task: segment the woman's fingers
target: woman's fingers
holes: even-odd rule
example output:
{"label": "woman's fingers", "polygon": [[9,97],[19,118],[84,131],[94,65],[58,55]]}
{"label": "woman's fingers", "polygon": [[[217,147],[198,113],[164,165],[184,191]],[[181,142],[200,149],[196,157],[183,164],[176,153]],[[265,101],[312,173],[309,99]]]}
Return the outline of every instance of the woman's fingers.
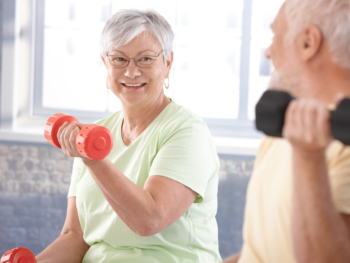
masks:
{"label": "woman's fingers", "polygon": [[78,134],[80,130],[79,126],[75,126],[71,131],[69,140],[70,144],[70,149],[71,157],[75,157],[75,156],[79,155],[79,152],[76,147],[76,139]]}
{"label": "woman's fingers", "polygon": [[60,128],[58,133],[57,136],[61,145],[61,147],[63,151],[66,155],[71,156],[71,155],[74,150],[72,147],[70,140],[72,130],[77,126],[77,123],[73,122],[69,124],[65,122]]}
{"label": "woman's fingers", "polygon": [[63,152],[67,155],[71,157],[78,157],[85,158],[79,152],[76,146],[76,139],[78,135],[80,130],[86,125],[82,123],[73,122],[69,124],[66,121],[59,129],[57,134],[57,138],[61,146]]}
{"label": "woman's fingers", "polygon": [[65,147],[64,142],[62,134],[64,133],[64,129],[67,127],[68,123],[69,122],[64,122],[62,126],[58,129],[57,138],[60,144],[63,151],[65,152],[64,148],[65,150]]}
{"label": "woman's fingers", "polygon": [[65,128],[64,133],[64,142],[66,149],[66,154],[71,157],[73,157],[76,152],[76,148],[75,144],[76,136],[74,138],[73,130],[77,127],[77,123],[76,122],[72,122]]}

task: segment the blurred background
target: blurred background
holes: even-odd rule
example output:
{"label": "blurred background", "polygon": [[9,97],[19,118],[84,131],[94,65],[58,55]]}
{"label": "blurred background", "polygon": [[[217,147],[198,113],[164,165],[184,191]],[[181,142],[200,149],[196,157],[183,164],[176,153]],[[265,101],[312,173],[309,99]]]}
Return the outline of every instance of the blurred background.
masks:
{"label": "blurred background", "polygon": [[214,139],[220,159],[219,207],[217,217],[219,229],[219,246],[222,257],[226,257],[240,250],[242,243],[242,228],[246,189],[252,171],[256,151],[262,136],[254,128],[255,104],[266,87],[273,67],[270,61],[263,56],[272,39],[270,25],[284,0],[127,0],[0,0],[0,200],[0,254],[15,247],[24,246],[38,254],[60,234],[66,216],[67,196],[73,161],[59,150],[47,144],[43,135],[44,124],[51,115],[61,112],[72,115],[84,123],[91,123],[121,109],[120,101],[104,87],[107,73],[100,57],[99,37],[103,27],[110,16],[118,10],[131,8],[156,10],[168,20],[175,34],[174,53],[174,63],[170,76],[170,89],[166,91],[167,95],[180,104],[201,115],[207,124]]}

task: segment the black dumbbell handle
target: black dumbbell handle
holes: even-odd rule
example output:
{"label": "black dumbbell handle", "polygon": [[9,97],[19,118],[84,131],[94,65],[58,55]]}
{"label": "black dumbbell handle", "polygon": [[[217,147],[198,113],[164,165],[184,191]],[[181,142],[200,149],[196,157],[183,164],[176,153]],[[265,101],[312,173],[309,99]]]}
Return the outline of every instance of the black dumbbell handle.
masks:
{"label": "black dumbbell handle", "polygon": [[[256,106],[256,126],[257,130],[264,132],[267,136],[282,137],[282,131],[284,123],[284,118],[286,110],[289,104],[294,98],[289,93],[275,90],[267,90],[262,96]],[[331,125],[333,137],[346,145],[350,145],[350,99],[343,99],[336,109],[336,110],[331,112]]]}

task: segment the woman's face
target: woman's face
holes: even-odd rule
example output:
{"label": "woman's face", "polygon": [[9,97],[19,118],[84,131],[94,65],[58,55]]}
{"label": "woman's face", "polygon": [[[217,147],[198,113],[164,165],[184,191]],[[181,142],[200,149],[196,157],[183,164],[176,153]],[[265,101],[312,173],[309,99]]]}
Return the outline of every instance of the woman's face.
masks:
{"label": "woman's face", "polygon": [[[116,67],[112,65],[110,59],[119,59],[121,58],[113,56],[125,56],[131,58],[140,57],[140,55],[151,56],[155,56],[162,52],[162,48],[157,38],[147,31],[145,31],[126,45],[109,51],[108,54],[112,54],[113,57],[102,57],[108,72],[108,87],[121,101],[123,105],[135,106],[141,104],[153,104],[158,99],[164,95],[163,87],[165,79],[169,76],[169,74],[173,59],[173,55],[171,52],[171,56],[165,64],[163,53],[147,68],[137,66],[134,59],[131,59],[128,66],[121,68]],[[137,86],[130,86],[132,85],[139,85]]]}

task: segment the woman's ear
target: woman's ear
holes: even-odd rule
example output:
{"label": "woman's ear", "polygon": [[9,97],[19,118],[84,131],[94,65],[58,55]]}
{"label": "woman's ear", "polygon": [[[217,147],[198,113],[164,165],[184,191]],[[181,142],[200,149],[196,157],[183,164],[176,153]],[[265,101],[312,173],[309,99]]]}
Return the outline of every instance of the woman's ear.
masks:
{"label": "woman's ear", "polygon": [[105,61],[106,58],[101,54],[100,56],[106,68],[107,68],[106,59]]}
{"label": "woman's ear", "polygon": [[166,63],[167,71],[167,76],[169,76],[170,72],[173,62],[173,51],[171,51],[170,55],[167,59]]}

